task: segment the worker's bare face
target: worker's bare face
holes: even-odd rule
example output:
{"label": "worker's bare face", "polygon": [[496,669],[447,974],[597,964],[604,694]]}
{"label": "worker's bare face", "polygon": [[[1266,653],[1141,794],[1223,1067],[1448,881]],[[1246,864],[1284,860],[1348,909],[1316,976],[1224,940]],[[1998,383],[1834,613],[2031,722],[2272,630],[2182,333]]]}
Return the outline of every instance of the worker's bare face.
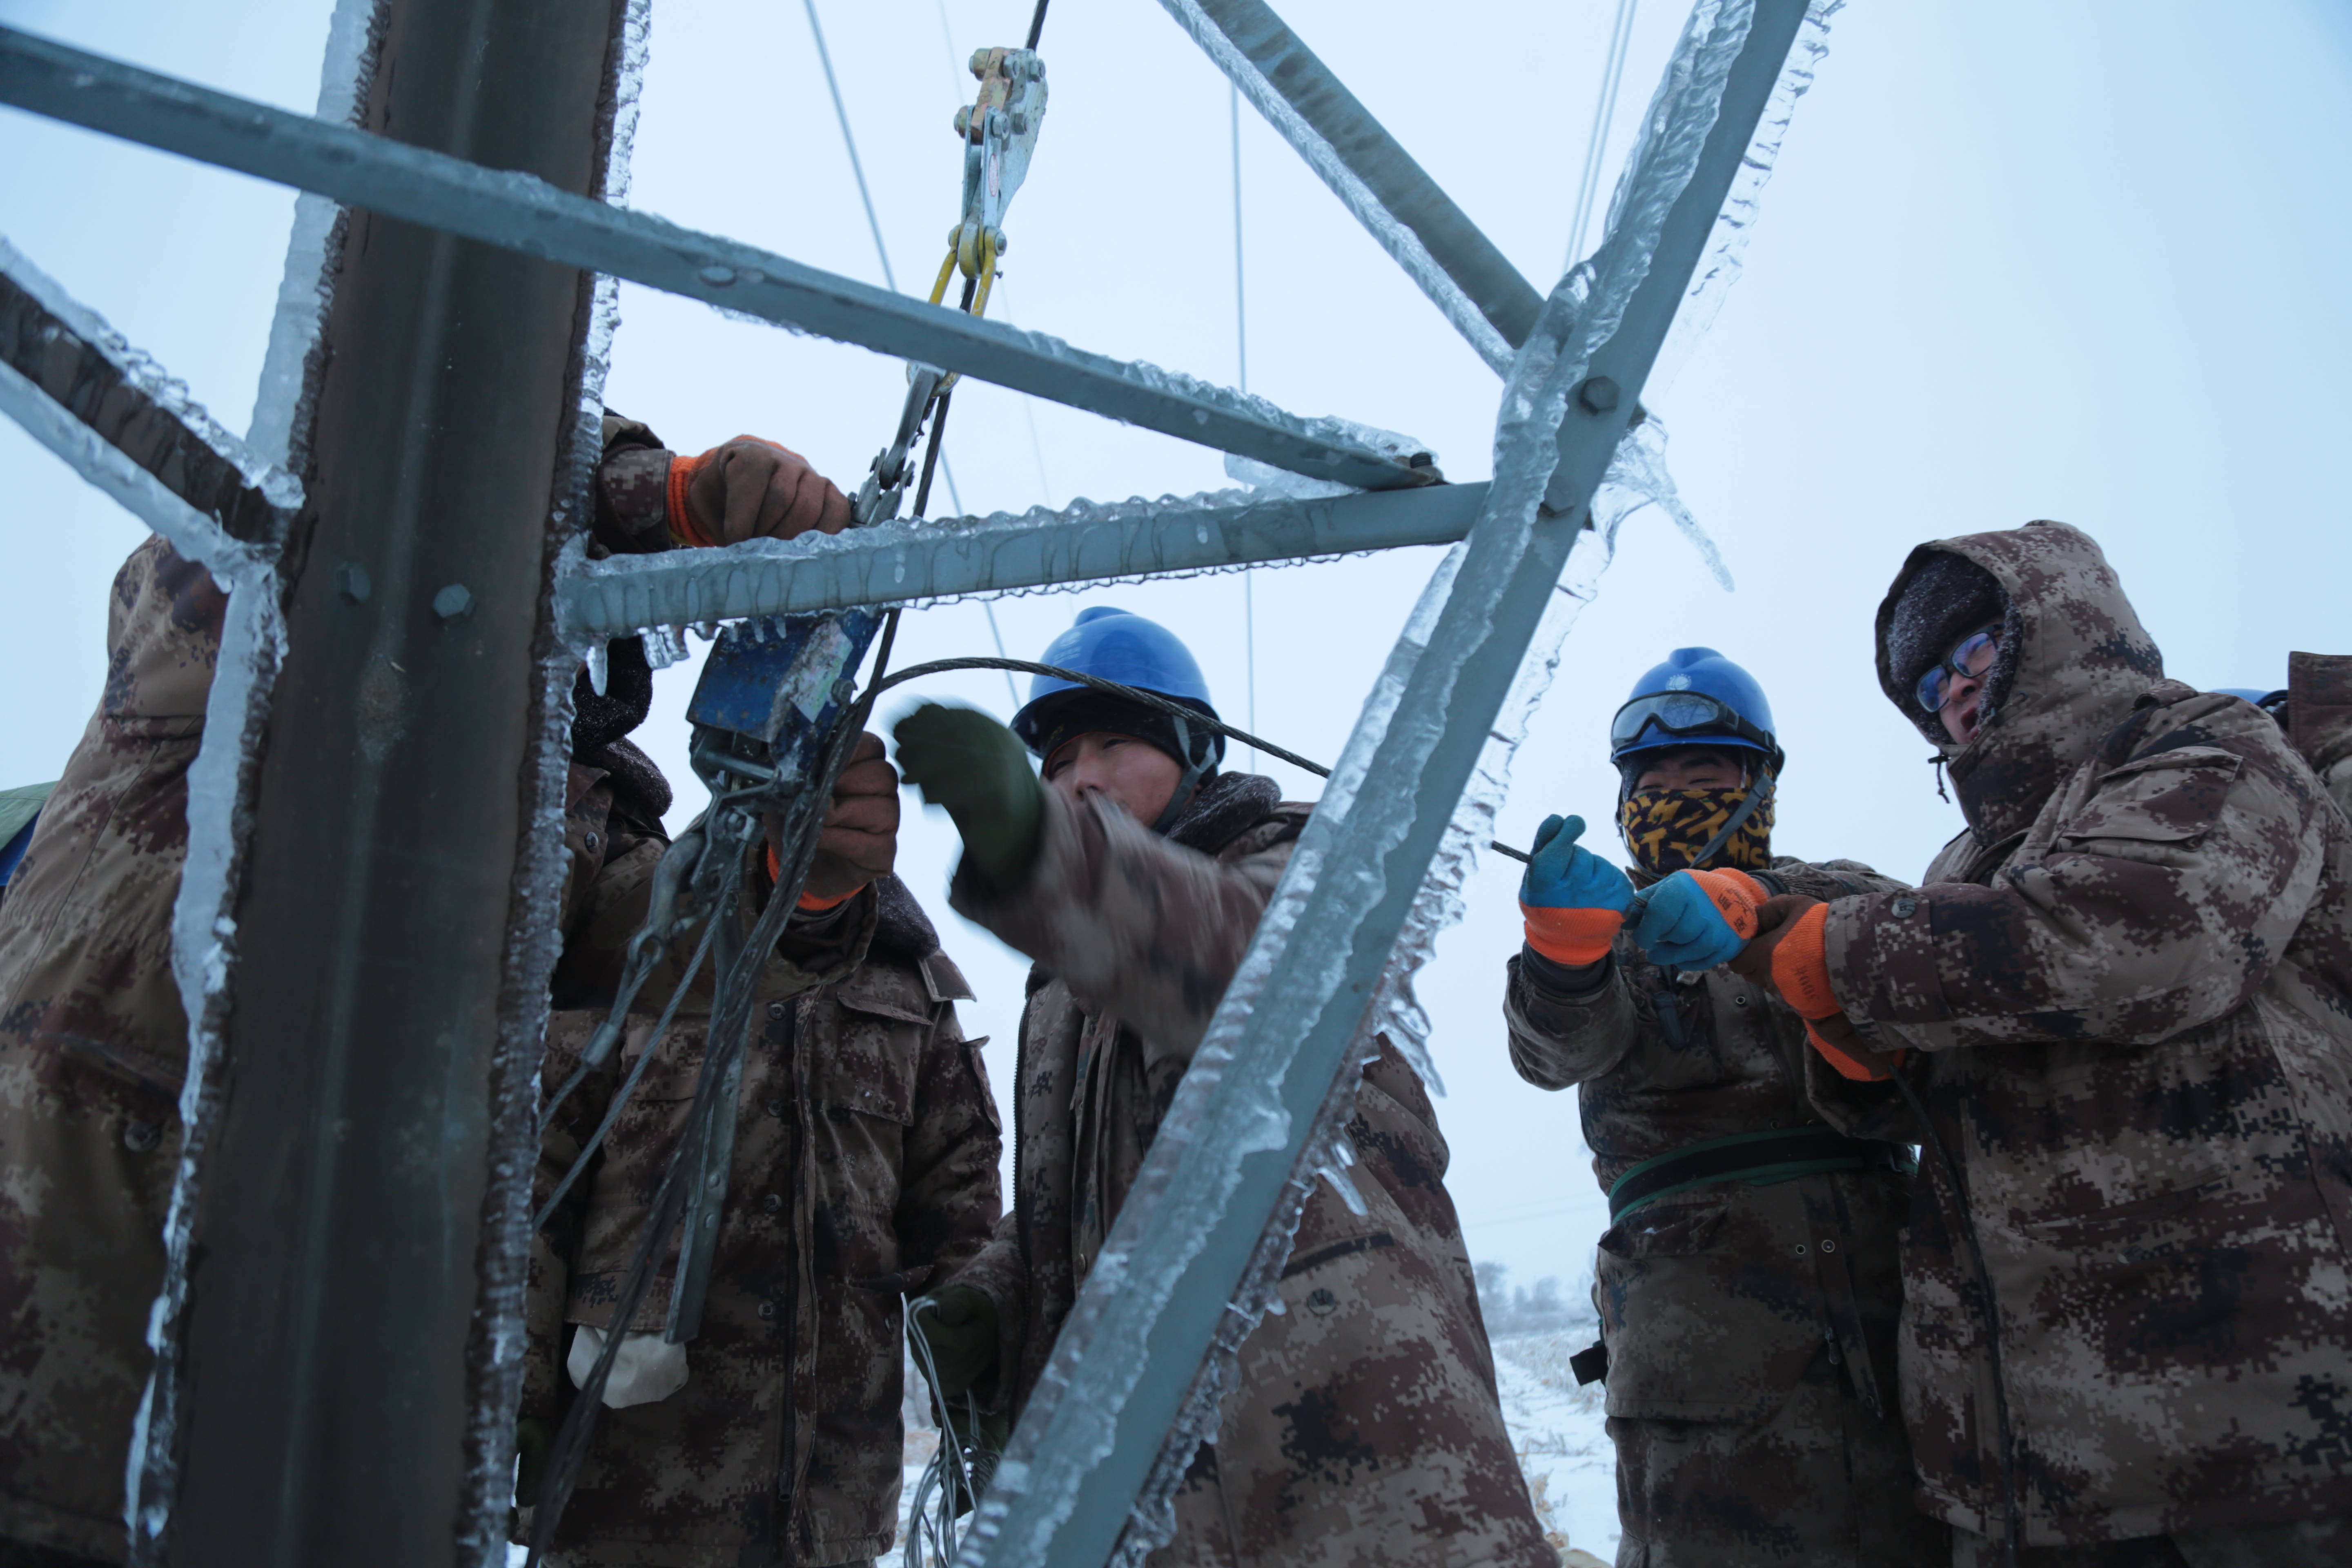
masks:
{"label": "worker's bare face", "polygon": [[1636,791],[1697,789],[1737,789],[1746,781],[1745,765],[1737,751],[1709,746],[1665,748],[1644,758],[1645,766],[1634,784]]}
{"label": "worker's bare face", "polygon": [[1155,823],[1173,798],[1183,773],[1175,759],[1145,741],[1111,732],[1087,732],[1065,742],[1047,757],[1042,774],[1048,784],[1074,802],[1096,794],[1113,801],[1135,819],[1147,825]]}

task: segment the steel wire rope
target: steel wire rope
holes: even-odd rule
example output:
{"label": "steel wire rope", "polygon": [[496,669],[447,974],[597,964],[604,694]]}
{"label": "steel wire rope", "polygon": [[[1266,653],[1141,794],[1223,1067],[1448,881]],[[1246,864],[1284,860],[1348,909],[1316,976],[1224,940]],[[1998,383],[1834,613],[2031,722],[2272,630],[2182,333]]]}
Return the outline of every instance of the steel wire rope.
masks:
{"label": "steel wire rope", "polygon": [[[688,1197],[680,1173],[699,1168],[714,1128],[721,1085],[732,1073],[748,1035],[750,1003],[760,972],[782,934],[816,857],[822,817],[794,846],[792,864],[779,867],[766,903],[734,960],[716,979],[704,1063],[683,1133],[656,1192],[640,1243],[609,1318],[605,1340],[556,1433],[533,1522],[526,1568],[536,1568],[545,1556],[572,1491],[618,1352],[652,1283],[655,1259],[685,1214]],[[841,721],[810,786],[829,800],[879,692],[897,630],[898,612],[893,609],[884,622],[869,686]],[[708,850],[725,845],[728,857],[709,918],[713,928],[730,915],[755,836],[746,831],[726,836],[730,810],[755,828],[759,821],[737,803],[751,791],[739,789],[713,801]],[[658,1036],[647,1043],[648,1055],[659,1047]]]}
{"label": "steel wire rope", "polygon": [[[1323,779],[1331,776],[1332,770],[1179,701],[1148,689],[1132,687],[1076,669],[1031,661],[998,658],[969,657],[926,662],[896,672],[869,688],[869,699],[900,684],[931,675],[967,669],[995,668],[1022,671],[1072,681],[1184,719],[1188,723],[1203,726]],[[1529,859],[1528,853],[1495,840],[1488,847],[1522,863]]]}
{"label": "steel wire rope", "polygon": [[[717,927],[716,921],[706,921],[704,931],[690,961],[649,1035],[648,1046],[614,1091],[607,1110],[531,1222],[533,1235],[544,1229],[566,1194],[589,1164],[619,1117],[625,1112],[647,1068],[659,1054],[657,1049],[709,951]],[[551,1101],[541,1122],[542,1139],[557,1107],[591,1068],[586,1061]]]}

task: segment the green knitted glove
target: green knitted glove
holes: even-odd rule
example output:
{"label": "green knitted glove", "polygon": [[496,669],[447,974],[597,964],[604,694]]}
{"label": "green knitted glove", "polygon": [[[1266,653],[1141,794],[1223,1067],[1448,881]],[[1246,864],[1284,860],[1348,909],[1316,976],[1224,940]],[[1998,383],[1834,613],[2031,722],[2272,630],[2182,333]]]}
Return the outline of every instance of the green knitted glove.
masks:
{"label": "green knitted glove", "polygon": [[907,781],[919,786],[925,802],[946,808],[962,837],[968,858],[998,889],[1015,888],[1024,879],[1036,854],[1042,819],[1042,786],[1033,768],[1026,747],[1008,728],[977,710],[925,703],[899,721],[895,730],[898,767]]}

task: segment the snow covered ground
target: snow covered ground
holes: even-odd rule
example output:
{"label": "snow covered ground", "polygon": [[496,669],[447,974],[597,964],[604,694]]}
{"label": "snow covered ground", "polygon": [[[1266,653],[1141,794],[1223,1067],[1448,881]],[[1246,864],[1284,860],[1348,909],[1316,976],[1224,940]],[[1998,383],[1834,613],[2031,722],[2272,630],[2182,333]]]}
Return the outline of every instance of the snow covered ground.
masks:
{"label": "snow covered ground", "polygon": [[1594,1339],[1590,1324],[1560,1331],[1496,1338],[1497,1382],[1506,1422],[1530,1489],[1539,1521],[1568,1568],[1591,1568],[1613,1562],[1619,1538],[1612,1447],[1605,1432],[1601,1385],[1579,1388],[1568,1360]]}

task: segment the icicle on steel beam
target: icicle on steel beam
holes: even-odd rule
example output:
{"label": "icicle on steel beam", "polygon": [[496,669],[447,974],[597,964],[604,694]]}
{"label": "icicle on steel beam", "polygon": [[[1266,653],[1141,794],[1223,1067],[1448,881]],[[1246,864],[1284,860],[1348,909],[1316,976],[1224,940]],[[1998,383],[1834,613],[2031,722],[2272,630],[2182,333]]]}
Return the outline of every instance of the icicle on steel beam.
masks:
{"label": "icicle on steel beam", "polygon": [[1160,0],[1165,8],[1299,154],[1499,375],[1509,371],[1513,351],[1525,341],[1543,301],[1540,294],[1381,125],[1263,0]]}
{"label": "icicle on steel beam", "polygon": [[1601,250],[1554,290],[1507,387],[1498,431],[1496,477],[1470,537],[1450,555],[1407,625],[1181,1088],[1102,1255],[1092,1268],[959,1561],[966,1568],[1095,1568],[1165,1500],[1139,1494],[1173,1479],[1202,1419],[1213,1424],[1218,1346],[1237,1344],[1260,1306],[1236,1295],[1246,1280],[1278,1271],[1285,1215],[1318,1156],[1307,1144],[1340,1092],[1400,932],[1609,464],[1805,15],[1804,0],[1703,0],[1674,58]]}
{"label": "icicle on steel beam", "polygon": [[51,280],[4,238],[0,238],[0,406],[83,475],[165,536],[186,559],[228,567],[275,543],[301,499],[299,482],[264,460],[189,400],[184,387]]}
{"label": "icicle on steel beam", "polygon": [[[281,584],[282,541],[254,571],[225,575],[218,562],[205,563],[218,584],[229,589],[214,675],[205,703],[202,741],[185,779],[186,847],[172,916],[171,967],[187,1023],[187,1052],[178,1107],[182,1133],[163,1233],[164,1267],[148,1316],[148,1342],[154,1353],[129,1444],[124,1509],[131,1568],[151,1568],[163,1555],[178,1481],[178,1430],[185,1346],[182,1317],[194,1265],[190,1225],[226,1079],[226,1033],[237,908],[253,819],[258,757],[285,642]],[[347,223],[332,204],[300,196],[247,447],[285,474],[308,468],[309,409],[322,366],[319,347]],[[321,118],[354,123],[373,77],[382,0],[336,0],[322,65],[318,112]]]}
{"label": "icicle on steel beam", "polygon": [[565,634],[577,640],[626,636],[641,628],[929,600],[1155,575],[1203,573],[1262,563],[1296,561],[1415,545],[1451,544],[1465,536],[1487,490],[1482,483],[1304,500],[1228,491],[1176,501],[1079,502],[1060,510],[961,519],[902,521],[787,542],[758,541],[720,550],[690,550],[587,563],[559,587],[559,613]]}
{"label": "icicle on steel beam", "polygon": [[1148,364],[1120,361],[816,269],[755,247],[562,191],[526,173],[501,170],[305,118],[0,26],[0,102],[259,177],[330,195],[346,205],[531,256],[623,279],[789,327],[940,367],[1307,476],[1371,490],[1428,483],[1427,476],[1265,401]]}
{"label": "icicle on steel beam", "polygon": [[[578,666],[552,631],[552,582],[581,526],[597,430],[581,405],[594,379],[589,278],[374,214],[352,215],[312,365],[325,367],[289,437],[313,476],[284,594],[280,652],[260,660],[246,732],[211,732],[190,792],[217,833],[224,791],[252,807],[241,872],[202,879],[235,899],[194,980],[213,1042],[197,1151],[175,1193],[173,1258],[201,1258],[159,1311],[155,1418],[142,1455],[132,1560],[183,1568],[485,1562],[499,1554],[509,1508],[536,1058],[555,948],[570,676]],[[624,7],[545,0],[389,0],[366,121],[593,194],[603,184]],[[184,883],[177,962],[190,979],[189,889]]]}

